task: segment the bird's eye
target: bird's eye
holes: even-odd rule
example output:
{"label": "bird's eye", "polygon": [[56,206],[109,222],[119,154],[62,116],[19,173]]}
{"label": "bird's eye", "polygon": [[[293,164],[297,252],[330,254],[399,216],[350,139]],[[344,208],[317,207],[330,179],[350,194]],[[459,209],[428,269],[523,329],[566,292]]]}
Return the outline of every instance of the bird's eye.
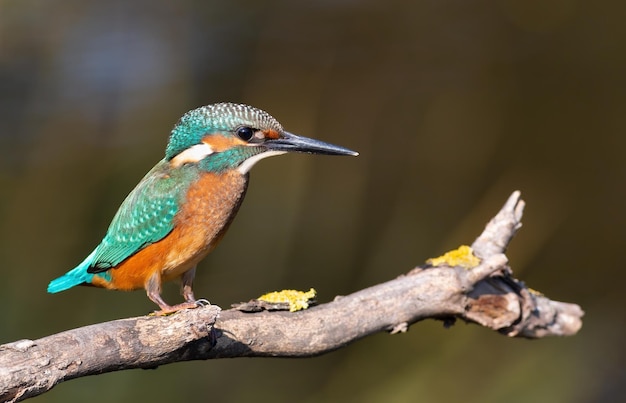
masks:
{"label": "bird's eye", "polygon": [[236,130],[236,132],[237,136],[243,140],[247,142],[247,141],[251,140],[255,133],[255,130],[249,127],[241,127]]}

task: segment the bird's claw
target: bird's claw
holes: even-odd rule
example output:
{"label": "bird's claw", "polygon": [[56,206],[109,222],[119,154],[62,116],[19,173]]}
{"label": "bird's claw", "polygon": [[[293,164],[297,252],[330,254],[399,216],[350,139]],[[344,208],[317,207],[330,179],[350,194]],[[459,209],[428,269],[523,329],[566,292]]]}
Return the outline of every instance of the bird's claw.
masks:
{"label": "bird's claw", "polygon": [[195,301],[195,304],[199,307],[209,306],[212,304],[206,299],[199,299]]}

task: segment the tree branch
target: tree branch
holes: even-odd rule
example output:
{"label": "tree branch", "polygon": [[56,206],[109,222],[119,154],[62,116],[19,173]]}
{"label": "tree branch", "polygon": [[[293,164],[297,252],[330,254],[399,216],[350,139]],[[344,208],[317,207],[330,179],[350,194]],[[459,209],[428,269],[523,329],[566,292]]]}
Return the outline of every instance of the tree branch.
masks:
{"label": "tree branch", "polygon": [[457,318],[487,327],[509,336],[531,338],[574,335],[581,328],[583,312],[578,305],[552,301],[514,278],[504,251],[520,226],[524,205],[518,192],[514,192],[503,207],[472,245],[475,255],[480,258],[480,264],[472,268],[423,265],[395,279],[299,312],[269,311],[247,313],[234,309],[221,311],[217,305],[182,311],[167,317],[138,317],[97,324],[71,330],[32,341],[22,340],[0,346],[0,400],[13,402],[41,394],[63,381],[79,377],[132,368],[152,368],[173,362],[244,356],[304,357],[318,355],[337,349],[366,336],[380,331],[405,332],[411,324],[427,318],[444,319],[449,325]]}

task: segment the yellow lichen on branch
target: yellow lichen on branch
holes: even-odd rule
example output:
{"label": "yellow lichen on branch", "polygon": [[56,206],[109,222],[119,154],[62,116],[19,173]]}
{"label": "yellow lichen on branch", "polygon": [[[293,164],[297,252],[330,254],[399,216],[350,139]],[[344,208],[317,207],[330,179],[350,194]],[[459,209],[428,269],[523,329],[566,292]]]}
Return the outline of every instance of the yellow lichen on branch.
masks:
{"label": "yellow lichen on branch", "polygon": [[458,248],[438,257],[429,259],[425,262],[433,266],[438,266],[445,265],[451,267],[462,267],[468,269],[475,267],[480,263],[480,259],[474,255],[471,247],[466,245],[462,245]]}
{"label": "yellow lichen on branch", "polygon": [[309,301],[316,297],[316,290],[312,288],[307,292],[295,290],[284,290],[276,292],[272,292],[265,294],[258,298],[258,300],[270,303],[288,303],[290,312],[294,312],[300,310],[309,308]]}

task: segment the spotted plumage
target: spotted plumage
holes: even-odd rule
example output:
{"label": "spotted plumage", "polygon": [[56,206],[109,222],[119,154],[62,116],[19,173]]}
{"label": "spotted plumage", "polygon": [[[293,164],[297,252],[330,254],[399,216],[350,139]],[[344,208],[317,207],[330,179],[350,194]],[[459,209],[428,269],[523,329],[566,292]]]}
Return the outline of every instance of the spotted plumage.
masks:
{"label": "spotted plumage", "polygon": [[[220,241],[239,208],[246,192],[249,170],[261,159],[291,151],[335,155],[358,155],[347,149],[286,132],[277,120],[262,110],[241,104],[221,103],[198,108],[185,114],[174,127],[170,135],[164,158],[153,167],[126,198],[115,215],[102,241],[82,263],[62,276],[50,282],[47,292],[54,293],[63,291],[77,285],[92,285],[108,289],[125,290],[146,289],[148,297],[160,307],[156,314],[168,314],[184,308],[195,308],[197,304],[192,288],[197,263],[205,257]],[[166,303],[161,296],[161,283],[181,277],[184,302],[173,306]]]}

